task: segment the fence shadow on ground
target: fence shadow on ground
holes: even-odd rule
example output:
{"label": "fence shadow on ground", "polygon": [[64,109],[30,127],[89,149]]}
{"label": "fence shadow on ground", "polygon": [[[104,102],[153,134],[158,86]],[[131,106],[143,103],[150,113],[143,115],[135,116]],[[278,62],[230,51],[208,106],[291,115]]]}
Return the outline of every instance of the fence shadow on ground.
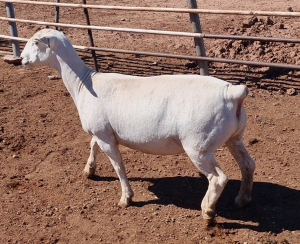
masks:
{"label": "fence shadow on ground", "polygon": [[[277,68],[264,68],[250,67],[246,68],[236,65],[225,64],[223,67],[216,67],[213,65],[210,66],[210,75],[226,80],[234,84],[247,84],[247,86],[271,91],[278,91],[282,90],[284,91],[290,88],[295,88],[296,90],[300,90],[300,72],[298,71],[294,72],[290,70]],[[153,57],[138,56],[134,55],[107,54],[97,55],[99,71],[111,73],[112,72],[142,76],[151,76],[171,74],[199,74],[199,69],[196,67],[188,68],[185,64],[188,60],[176,60]],[[90,67],[93,67],[92,59],[88,56],[84,56],[83,59]]]}
{"label": "fence shadow on ground", "polygon": [[[264,182],[254,182],[253,188],[252,201],[246,208],[239,209],[234,206],[234,200],[239,191],[240,181],[236,180],[230,180],[227,184],[221,196],[218,201],[216,208],[216,213],[220,216],[231,221],[219,223],[220,228],[229,229],[249,229],[260,232],[265,232],[280,233],[284,230],[294,231],[295,230],[300,230],[300,223],[297,216],[300,216],[300,191],[276,184]],[[207,189],[208,183],[207,179],[203,176],[199,177],[185,177],[179,176],[177,177],[151,178],[130,178],[129,181],[145,181],[153,183],[147,189],[154,193],[157,198],[149,201],[134,202],[134,206],[139,207],[150,204],[167,205],[172,204],[180,208],[191,209],[200,211],[200,204],[204,196]],[[113,180],[118,180],[113,177],[108,178],[96,176],[92,180],[100,181]],[[238,221],[249,222],[244,224],[238,223]]]}

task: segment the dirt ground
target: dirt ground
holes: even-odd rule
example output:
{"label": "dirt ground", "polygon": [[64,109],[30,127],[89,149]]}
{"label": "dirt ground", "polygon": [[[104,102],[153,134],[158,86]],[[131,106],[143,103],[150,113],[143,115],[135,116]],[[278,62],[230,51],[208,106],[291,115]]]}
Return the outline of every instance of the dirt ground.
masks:
{"label": "dirt ground", "polygon": [[[0,68],[0,243],[249,243],[299,243],[300,237],[300,169],[299,165],[300,149],[300,113],[299,109],[300,71],[251,67],[216,63],[211,63],[209,69],[211,75],[238,84],[246,84],[251,91],[245,102],[248,116],[248,122],[244,137],[245,145],[256,162],[252,201],[245,209],[237,209],[232,205],[240,187],[240,171],[225,146],[216,151],[216,158],[222,169],[230,179],[217,204],[217,226],[205,230],[201,214],[200,203],[206,191],[208,183],[206,179],[194,166],[185,154],[169,156],[148,155],[122,147],[122,153],[130,183],[135,193],[133,206],[124,209],[117,206],[121,194],[120,183],[113,168],[104,154],[100,152],[97,161],[98,165],[95,178],[89,179],[84,178],[82,172],[89,154],[89,145],[91,137],[82,130],[76,108],[61,79],[49,80],[48,76],[60,76],[57,72],[49,68],[42,67],[31,70],[3,62],[1,53]],[[266,36],[300,38],[300,19],[294,18],[234,16],[230,15],[201,15],[203,33]],[[271,62],[283,62],[300,65],[300,44],[234,41],[205,39],[207,56]],[[100,72],[115,72],[138,75],[183,74],[199,73],[198,67],[188,68],[185,60],[181,60],[97,52],[97,58]],[[92,25],[184,31],[191,31],[188,15],[159,13],[89,10]],[[95,45],[102,47],[194,55],[193,40],[186,38],[94,31]],[[300,11],[299,0],[245,1],[227,0],[198,1],[198,8],[249,10]],[[54,21],[55,8],[15,4],[15,13],[17,18]],[[120,1],[114,5],[135,6],[186,7],[186,2],[177,0],[167,1],[132,0]],[[85,24],[83,9],[61,8],[60,22]],[[62,30],[73,44],[90,46],[86,31],[64,28]],[[42,27],[29,24],[17,24],[19,36],[29,38]],[[84,61],[93,68],[91,53],[78,52]],[[0,38],[0,51],[11,51],[11,43]],[[1,34],[9,34],[8,23],[0,21]],[[112,4],[108,1],[89,0],[88,4]],[[0,3],[1,16],[6,16],[4,3]],[[81,1],[67,1],[77,3]]]}

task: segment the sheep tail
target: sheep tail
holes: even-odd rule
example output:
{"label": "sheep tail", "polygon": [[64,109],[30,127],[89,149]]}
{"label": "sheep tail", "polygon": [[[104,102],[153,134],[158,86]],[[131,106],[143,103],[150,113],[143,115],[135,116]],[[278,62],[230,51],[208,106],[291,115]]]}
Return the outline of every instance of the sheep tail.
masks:
{"label": "sheep tail", "polygon": [[241,113],[241,110],[244,100],[248,94],[249,92],[248,88],[244,85],[230,85],[228,88],[227,92],[227,96],[228,100],[235,101],[237,102],[237,106],[236,113],[237,118],[239,118]]}

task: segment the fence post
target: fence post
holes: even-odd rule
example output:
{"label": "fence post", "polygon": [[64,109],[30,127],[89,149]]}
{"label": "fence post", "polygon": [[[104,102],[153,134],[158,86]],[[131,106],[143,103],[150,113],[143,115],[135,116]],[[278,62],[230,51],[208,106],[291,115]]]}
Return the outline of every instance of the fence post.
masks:
{"label": "fence post", "polygon": [[[202,33],[202,29],[201,28],[199,15],[194,13],[190,13],[190,22],[191,20],[192,29],[194,33]],[[202,56],[205,57],[206,55],[205,51],[204,42],[202,38],[194,38],[194,40],[196,48],[196,53],[198,56]],[[200,70],[200,75],[209,75],[208,65],[207,61],[198,61],[198,63]],[[197,9],[197,4],[196,0],[187,0],[188,8],[195,9]]]}
{"label": "fence post", "polygon": [[[15,18],[14,12],[13,3],[5,3],[7,14],[8,18]],[[20,49],[19,42],[15,40],[12,40],[13,55],[19,57],[20,55]],[[11,36],[15,37],[19,37],[18,36],[16,24],[15,22],[11,22],[10,20],[9,25],[9,27]]]}
{"label": "fence post", "polygon": [[[94,50],[91,50],[92,55],[94,64],[94,68],[97,72],[98,71],[98,67],[97,62],[96,54]],[[92,30],[90,29],[88,29],[88,33],[90,41],[90,44],[93,48],[94,47],[94,43],[92,34]],[[90,25],[90,22],[88,13],[88,9],[86,8],[84,8],[84,11],[86,18],[87,25]],[[83,4],[86,4],[86,0],[83,0]]]}
{"label": "fence post", "polygon": [[[56,6],[56,10],[55,21],[57,23],[59,23],[59,6]],[[60,27],[56,26],[56,30],[60,29],[58,28]],[[58,3],[60,3],[60,0],[55,1]]]}

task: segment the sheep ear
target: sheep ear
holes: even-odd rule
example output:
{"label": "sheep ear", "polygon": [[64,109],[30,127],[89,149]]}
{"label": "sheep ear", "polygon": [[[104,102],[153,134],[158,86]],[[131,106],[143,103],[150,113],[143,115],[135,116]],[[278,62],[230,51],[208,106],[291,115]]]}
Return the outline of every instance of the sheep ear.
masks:
{"label": "sheep ear", "polygon": [[44,43],[45,44],[50,48],[50,42],[49,38],[45,37],[44,37],[40,39],[36,38],[33,40]]}

